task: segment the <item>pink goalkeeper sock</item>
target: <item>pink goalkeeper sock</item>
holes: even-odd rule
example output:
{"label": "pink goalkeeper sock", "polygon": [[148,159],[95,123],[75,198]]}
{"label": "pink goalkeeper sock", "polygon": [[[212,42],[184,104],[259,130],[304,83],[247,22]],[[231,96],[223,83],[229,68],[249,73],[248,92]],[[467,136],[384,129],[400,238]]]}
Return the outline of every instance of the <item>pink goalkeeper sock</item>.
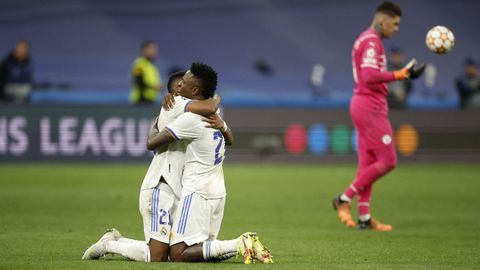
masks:
{"label": "pink goalkeeper sock", "polygon": [[[345,196],[349,198],[348,202],[349,201],[350,202],[356,194],[357,194],[358,190],[352,183],[345,191],[343,194]],[[342,197],[344,196],[342,196],[341,199],[343,199]]]}
{"label": "pink goalkeeper sock", "polygon": [[367,202],[362,202],[364,203],[359,202],[358,205],[359,211],[359,215],[365,215],[370,213],[370,204]]}
{"label": "pink goalkeeper sock", "polygon": [[370,204],[372,189],[372,185],[369,185],[362,191],[358,193],[358,204],[359,216],[362,217],[362,216],[365,217],[370,214]]}

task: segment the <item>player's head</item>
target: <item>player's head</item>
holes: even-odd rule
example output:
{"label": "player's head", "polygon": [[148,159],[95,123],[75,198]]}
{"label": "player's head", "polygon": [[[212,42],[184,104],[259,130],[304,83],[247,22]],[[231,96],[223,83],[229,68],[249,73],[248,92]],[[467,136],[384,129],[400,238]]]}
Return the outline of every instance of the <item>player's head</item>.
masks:
{"label": "player's head", "polygon": [[177,71],[179,72],[175,72],[170,75],[167,85],[168,92],[171,94],[177,95],[178,94],[178,90],[180,85],[180,81],[181,81],[186,72],[187,71]]}
{"label": "player's head", "polygon": [[158,46],[154,41],[148,40],[143,42],[142,41],[141,47],[143,56],[151,60],[155,59],[156,55],[157,57],[158,50]]}
{"label": "player's head", "polygon": [[387,1],[380,4],[377,8],[375,13],[374,20],[373,24],[375,28],[383,38],[391,38],[399,29],[400,22],[402,14],[401,7],[391,2]]}
{"label": "player's head", "polygon": [[179,95],[189,98],[193,98],[206,99],[210,98],[214,96],[217,84],[217,72],[213,68],[208,65],[201,63],[192,63],[191,67],[185,74],[179,85]]}

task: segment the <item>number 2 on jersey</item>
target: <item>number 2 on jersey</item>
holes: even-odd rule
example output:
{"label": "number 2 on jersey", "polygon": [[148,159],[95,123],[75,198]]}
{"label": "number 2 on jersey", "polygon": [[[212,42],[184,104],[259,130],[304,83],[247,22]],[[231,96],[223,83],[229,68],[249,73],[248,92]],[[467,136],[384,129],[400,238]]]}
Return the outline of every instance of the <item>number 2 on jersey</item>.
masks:
{"label": "number 2 on jersey", "polygon": [[168,223],[168,222],[163,220],[166,215],[167,217],[168,212],[163,209],[160,209],[160,213],[161,213],[159,217],[159,223],[160,225],[164,225]]}
{"label": "number 2 on jersey", "polygon": [[213,135],[213,139],[214,141],[218,139],[219,139],[219,141],[217,146],[215,149],[215,160],[214,165],[217,165],[221,163],[223,159],[223,156],[220,156],[220,150],[223,143],[223,136],[221,132],[219,131],[215,131]]}

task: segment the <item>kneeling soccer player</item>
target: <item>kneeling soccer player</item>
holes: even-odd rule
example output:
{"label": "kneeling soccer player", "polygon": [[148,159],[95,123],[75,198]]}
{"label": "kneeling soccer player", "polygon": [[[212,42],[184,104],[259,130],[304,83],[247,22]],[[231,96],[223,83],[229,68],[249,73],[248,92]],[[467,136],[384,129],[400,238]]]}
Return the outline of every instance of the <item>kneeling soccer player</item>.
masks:
{"label": "kneeling soccer player", "polygon": [[[144,227],[145,241],[139,241],[123,237],[116,229],[110,229],[102,236],[100,240],[87,249],[82,258],[87,259],[97,259],[106,254],[119,254],[132,260],[152,262],[167,261],[170,236],[171,222],[170,217],[174,215],[181,192],[181,174],[183,165],[184,147],[183,143],[175,143],[161,149],[157,149],[147,146],[151,150],[156,151],[143,182],[140,194],[140,211],[142,215]],[[150,129],[148,142],[162,129],[180,115],[188,111],[194,112],[207,116],[215,112],[219,108],[220,98],[198,101],[193,101],[177,95],[174,100],[174,106],[169,109],[162,108],[159,116]],[[169,92],[178,92],[178,86],[182,80],[185,72],[172,74],[168,84]]]}
{"label": "kneeling soccer player", "polygon": [[[271,263],[272,259],[270,253],[262,244],[255,233],[245,233],[237,239],[222,241],[216,239],[222,222],[226,194],[222,167],[225,149],[224,135],[220,131],[206,127],[201,116],[190,113],[185,113],[166,126],[154,140],[155,147],[160,147],[175,142],[182,141],[186,143],[185,164],[182,179],[182,193],[174,219],[173,223],[169,254],[172,261],[179,262],[190,262],[219,261],[227,259],[239,253],[244,257],[244,262],[248,264],[258,260],[264,263]],[[195,100],[202,100],[213,96],[217,82],[217,74],[212,68],[206,65],[199,65],[194,70],[193,66],[185,75],[179,90],[182,96]],[[231,137],[231,130],[224,126],[227,137]]]}

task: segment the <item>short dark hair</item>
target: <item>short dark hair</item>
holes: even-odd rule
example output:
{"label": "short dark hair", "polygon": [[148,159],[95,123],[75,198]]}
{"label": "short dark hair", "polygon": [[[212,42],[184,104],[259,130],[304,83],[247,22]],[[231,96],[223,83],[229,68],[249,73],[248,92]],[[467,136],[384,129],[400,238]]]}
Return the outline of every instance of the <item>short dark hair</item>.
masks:
{"label": "short dark hair", "polygon": [[399,5],[396,4],[388,1],[384,1],[386,2],[382,2],[378,7],[377,6],[376,13],[382,13],[388,15],[392,17],[398,16],[401,17],[402,15],[402,11]]}
{"label": "short dark hair", "polygon": [[184,75],[187,72],[185,71],[179,71],[171,74],[168,80],[167,87],[168,92],[171,93],[173,92],[173,82],[177,79],[181,79]]}
{"label": "short dark hair", "polygon": [[210,98],[214,96],[217,85],[217,73],[211,66],[201,63],[195,62],[190,66],[190,71],[193,75],[193,76],[201,81],[202,94],[204,98]]}

